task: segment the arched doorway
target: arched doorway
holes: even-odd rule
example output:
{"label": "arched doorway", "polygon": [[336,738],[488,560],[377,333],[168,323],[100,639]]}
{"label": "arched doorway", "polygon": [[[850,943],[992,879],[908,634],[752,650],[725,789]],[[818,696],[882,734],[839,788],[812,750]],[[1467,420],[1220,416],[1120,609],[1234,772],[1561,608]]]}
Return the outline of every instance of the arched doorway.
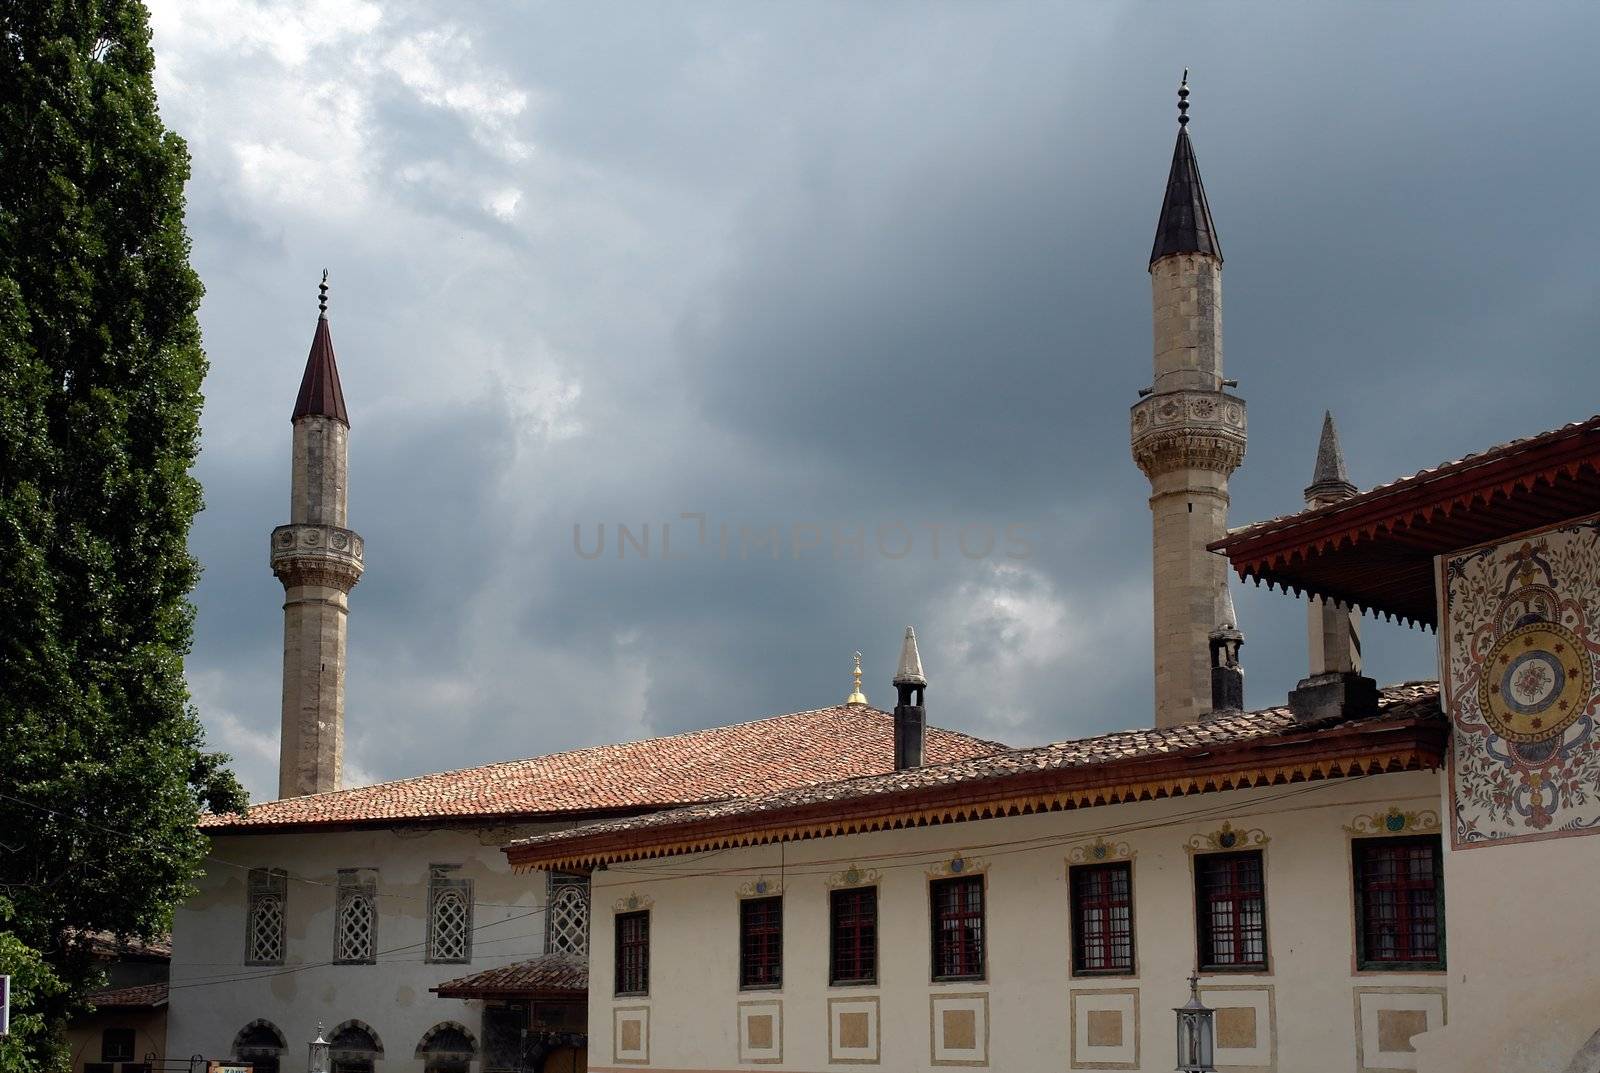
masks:
{"label": "arched doorway", "polygon": [[337,1026],[329,1037],[332,1073],[374,1073],[375,1062],[384,1056],[383,1046],[376,1032],[364,1022],[357,1020],[349,1020]]}
{"label": "arched doorway", "polygon": [[286,1048],[286,1041],[281,1031],[270,1021],[259,1019],[249,1023],[236,1035],[231,1052],[233,1056],[250,1065],[256,1073],[279,1073],[281,1057]]}
{"label": "arched doorway", "polygon": [[477,1041],[464,1026],[455,1022],[442,1022],[429,1030],[418,1044],[415,1056],[423,1061],[425,1073],[468,1073],[471,1061],[477,1056]]}

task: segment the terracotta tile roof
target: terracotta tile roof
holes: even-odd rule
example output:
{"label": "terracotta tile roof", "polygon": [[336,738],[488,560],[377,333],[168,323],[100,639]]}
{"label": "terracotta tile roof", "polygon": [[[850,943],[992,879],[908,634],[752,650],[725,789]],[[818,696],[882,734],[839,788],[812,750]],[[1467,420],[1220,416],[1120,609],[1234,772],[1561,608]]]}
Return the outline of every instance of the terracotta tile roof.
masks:
{"label": "terracotta tile roof", "polygon": [[[1437,761],[1446,727],[1436,682],[1416,682],[1384,688],[1376,716],[1301,721],[1286,707],[1219,714],[1205,721],[1164,729],[1138,729],[1020,749],[911,770],[831,782],[615,820],[597,822],[520,840],[505,849],[515,867],[591,866],[599,862],[661,856],[701,849],[868,830],[920,822],[946,822],[1008,813],[994,802],[1028,800],[1028,807],[1003,806],[1014,812],[1111,803],[1148,797],[1157,774],[1167,796],[1291,779],[1282,766],[1296,746],[1305,757],[1334,757],[1336,744],[1348,755],[1383,753],[1395,731],[1420,730],[1433,741],[1422,751],[1429,767]],[[1300,778],[1354,773],[1352,768],[1334,763],[1320,775],[1300,773]]]}
{"label": "terracotta tile roof", "polygon": [[1208,547],[1226,554],[1240,577],[1347,603],[1352,606],[1428,626],[1436,626],[1437,606],[1433,574],[1433,556],[1490,542],[1591,513],[1600,499],[1600,415],[1528,437],[1514,440],[1364,491],[1341,501],[1235,529]]}
{"label": "terracotta tile roof", "polygon": [[[337,825],[387,826],[398,822],[494,819],[498,821],[628,813],[799,787],[821,782],[893,770],[893,716],[877,709],[838,706],[642,741],[603,746],[259,804],[242,815],[204,816],[199,825],[210,833],[278,830]],[[938,764],[1004,750],[1003,744],[929,727],[926,755]]]}
{"label": "terracotta tile roof", "polygon": [[168,983],[160,982],[99,992],[90,995],[88,1001],[98,1008],[156,1008],[166,1005],[168,998]]}
{"label": "terracotta tile roof", "polygon": [[1470,469],[1496,462],[1505,457],[1559,440],[1600,432],[1600,414],[1580,421],[1570,422],[1558,428],[1504,442],[1372,487],[1351,498],[1327,506],[1300,511],[1232,528],[1224,539],[1213,543],[1211,547],[1216,548],[1262,531],[1279,528],[1287,522],[1344,513],[1382,498],[1412,489],[1426,482],[1456,475]]}
{"label": "terracotta tile roof", "polygon": [[476,998],[501,995],[570,994],[576,995],[586,993],[588,982],[588,966],[585,958],[563,953],[547,953],[528,960],[487,970],[445,982],[430,990],[445,998]]}

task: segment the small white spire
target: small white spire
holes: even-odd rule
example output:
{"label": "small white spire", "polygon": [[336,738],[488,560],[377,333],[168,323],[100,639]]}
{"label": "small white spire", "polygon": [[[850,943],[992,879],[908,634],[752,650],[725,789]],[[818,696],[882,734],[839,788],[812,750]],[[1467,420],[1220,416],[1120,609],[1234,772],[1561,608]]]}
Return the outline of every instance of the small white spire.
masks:
{"label": "small white spire", "polygon": [[922,666],[913,627],[907,625],[899,663],[892,684],[897,685],[927,686],[927,682]]}

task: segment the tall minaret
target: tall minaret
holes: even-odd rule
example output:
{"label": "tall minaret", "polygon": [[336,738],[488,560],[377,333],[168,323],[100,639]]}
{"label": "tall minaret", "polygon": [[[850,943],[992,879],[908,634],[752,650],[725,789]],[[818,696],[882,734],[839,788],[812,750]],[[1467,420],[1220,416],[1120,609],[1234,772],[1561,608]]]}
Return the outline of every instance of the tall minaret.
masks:
{"label": "tall minaret", "polygon": [[327,316],[327,272],[319,288],[319,317],[292,418],[293,432],[290,524],[274,528],[271,539],[271,567],[285,588],[281,751],[279,797],[285,798],[338,789],[341,783],[348,594],[363,573],[363,539],[347,526],[347,459],[349,422],[341,390]]}
{"label": "tall minaret", "polygon": [[[1311,596],[1308,609],[1309,672],[1312,677],[1329,673],[1359,673],[1362,668],[1357,616],[1344,604]],[[1325,411],[1312,484],[1305,489],[1305,501],[1309,508],[1323,507],[1347,499],[1356,494],[1356,486],[1350,481],[1331,412]]]}
{"label": "tall minaret", "polygon": [[1218,594],[1226,579],[1226,560],[1206,547],[1227,534],[1228,478],[1243,460],[1246,442],[1246,412],[1243,400],[1224,391],[1235,383],[1223,379],[1221,315],[1221,252],[1187,129],[1187,71],[1179,90],[1179,130],[1149,267],[1153,288],[1154,330],[1154,382],[1131,409],[1132,455],[1151,483],[1154,557],[1155,718],[1159,727],[1196,720],[1212,709],[1211,635]]}

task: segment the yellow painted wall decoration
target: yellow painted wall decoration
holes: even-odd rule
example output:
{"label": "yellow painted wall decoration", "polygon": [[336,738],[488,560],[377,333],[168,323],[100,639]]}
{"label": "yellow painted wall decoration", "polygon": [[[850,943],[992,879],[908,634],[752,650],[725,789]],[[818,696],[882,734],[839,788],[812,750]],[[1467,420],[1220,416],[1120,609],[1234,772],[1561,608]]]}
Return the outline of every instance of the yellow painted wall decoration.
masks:
{"label": "yellow painted wall decoration", "polygon": [[1594,517],[1502,543],[1470,550],[1441,559],[1440,591],[1444,594],[1442,649],[1448,710],[1454,725],[1451,762],[1452,842],[1457,848],[1600,831],[1600,734],[1595,733],[1600,674],[1600,518]]}

